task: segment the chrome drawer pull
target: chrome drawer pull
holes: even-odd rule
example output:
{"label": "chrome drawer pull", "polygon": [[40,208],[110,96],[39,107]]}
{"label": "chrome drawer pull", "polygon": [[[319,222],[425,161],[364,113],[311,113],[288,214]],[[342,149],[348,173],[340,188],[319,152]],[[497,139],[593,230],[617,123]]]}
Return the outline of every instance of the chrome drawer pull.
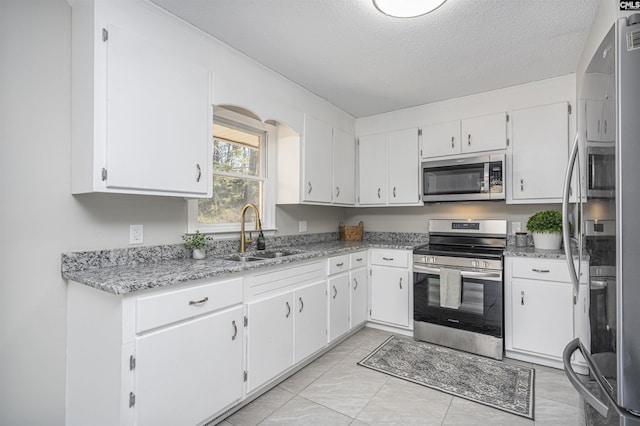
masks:
{"label": "chrome drawer pull", "polygon": [[237,336],[238,331],[237,326],[235,320],[232,321],[232,327],[233,325],[234,332],[232,336],[232,340],[235,340]]}
{"label": "chrome drawer pull", "polygon": [[358,262],[360,262],[364,259],[362,258],[357,258],[356,261]]}
{"label": "chrome drawer pull", "polygon": [[208,301],[208,297],[204,297],[203,299],[196,301],[189,301],[189,305],[198,305],[206,303]]}
{"label": "chrome drawer pull", "polygon": [[383,260],[388,261],[393,261],[394,259],[395,258],[391,258],[383,257]]}
{"label": "chrome drawer pull", "polygon": [[336,266],[338,267],[342,267],[344,264],[342,261],[341,263],[337,263]]}
{"label": "chrome drawer pull", "polygon": [[532,268],[532,271],[540,273],[548,273],[551,271],[547,269],[542,269]]}

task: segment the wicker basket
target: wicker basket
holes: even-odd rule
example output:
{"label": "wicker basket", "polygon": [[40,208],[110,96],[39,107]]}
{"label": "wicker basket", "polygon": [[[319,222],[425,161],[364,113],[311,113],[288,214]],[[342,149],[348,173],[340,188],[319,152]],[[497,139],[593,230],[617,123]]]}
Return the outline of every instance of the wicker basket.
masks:
{"label": "wicker basket", "polygon": [[361,220],[358,226],[344,226],[340,221],[339,228],[340,236],[341,240],[350,241],[361,241],[363,237],[363,223]]}

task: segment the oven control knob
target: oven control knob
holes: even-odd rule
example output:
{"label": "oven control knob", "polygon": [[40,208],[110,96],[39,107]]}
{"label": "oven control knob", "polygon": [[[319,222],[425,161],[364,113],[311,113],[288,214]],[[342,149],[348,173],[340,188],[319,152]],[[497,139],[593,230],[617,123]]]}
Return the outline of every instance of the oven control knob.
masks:
{"label": "oven control knob", "polygon": [[484,261],[483,264],[485,268],[488,268],[489,267],[489,263],[488,261]]}
{"label": "oven control knob", "polygon": [[471,266],[475,268],[477,268],[479,265],[479,261],[477,260],[472,260],[471,262]]}
{"label": "oven control knob", "polygon": [[436,258],[432,256],[432,257],[429,258],[429,263],[436,263]]}

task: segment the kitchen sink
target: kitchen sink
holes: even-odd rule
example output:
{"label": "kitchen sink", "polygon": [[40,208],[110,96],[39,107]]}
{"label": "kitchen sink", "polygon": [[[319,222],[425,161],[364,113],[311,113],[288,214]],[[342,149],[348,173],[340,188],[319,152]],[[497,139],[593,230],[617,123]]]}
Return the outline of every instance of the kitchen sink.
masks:
{"label": "kitchen sink", "polygon": [[303,253],[303,251],[297,250],[273,250],[275,251],[256,252],[249,254],[236,254],[224,257],[223,258],[224,260],[242,262],[250,262],[285,257]]}

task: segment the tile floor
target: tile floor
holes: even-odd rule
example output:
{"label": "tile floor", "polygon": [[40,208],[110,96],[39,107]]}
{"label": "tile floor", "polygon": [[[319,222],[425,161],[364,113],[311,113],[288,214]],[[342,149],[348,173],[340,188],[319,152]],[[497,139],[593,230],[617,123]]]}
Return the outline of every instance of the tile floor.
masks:
{"label": "tile floor", "polygon": [[[565,426],[580,425],[583,420],[579,410],[580,402],[578,394],[569,383],[563,371],[535,365],[535,421],[533,421],[422,386],[408,382],[356,365],[362,359],[387,338],[390,333],[371,328],[364,328],[309,365],[222,422],[223,426],[284,425],[484,425],[560,425]],[[505,360],[528,366],[532,365],[513,360]]]}

